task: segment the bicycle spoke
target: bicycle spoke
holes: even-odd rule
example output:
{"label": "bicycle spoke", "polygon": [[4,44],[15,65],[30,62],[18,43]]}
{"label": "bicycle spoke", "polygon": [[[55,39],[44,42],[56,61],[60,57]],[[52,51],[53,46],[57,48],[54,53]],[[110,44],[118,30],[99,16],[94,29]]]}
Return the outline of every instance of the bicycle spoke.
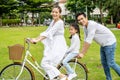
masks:
{"label": "bicycle spoke", "polygon": [[[73,68],[74,69],[75,67],[75,73],[78,75],[76,77],[71,80],[87,80],[87,73],[84,66],[80,63],[78,61],[76,64],[76,68],[75,65],[75,61],[70,61],[69,63],[72,69]],[[67,74],[66,69],[65,70],[64,66],[60,66],[59,69],[61,73],[66,74]]]}
{"label": "bicycle spoke", "polygon": [[[19,64],[11,64],[7,66],[1,71],[0,75],[0,79],[5,80],[15,80],[19,73],[21,69],[21,65]],[[24,67],[23,71],[18,80],[33,80],[32,77],[32,75],[29,69],[25,67]]]}

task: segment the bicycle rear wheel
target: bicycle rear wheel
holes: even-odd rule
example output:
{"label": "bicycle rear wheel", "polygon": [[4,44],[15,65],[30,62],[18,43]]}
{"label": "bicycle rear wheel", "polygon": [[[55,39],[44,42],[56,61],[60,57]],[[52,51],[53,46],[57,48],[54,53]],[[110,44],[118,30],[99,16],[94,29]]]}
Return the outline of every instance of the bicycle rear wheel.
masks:
{"label": "bicycle rear wheel", "polygon": [[[20,64],[11,64],[9,65],[5,67],[4,67],[0,73],[0,80],[16,80],[16,78],[20,72],[22,65]],[[30,69],[26,66],[25,65],[23,71],[18,80],[34,80],[34,76]]]}
{"label": "bicycle rear wheel", "polygon": [[[81,63],[77,61],[75,71],[77,75],[78,76],[72,79],[73,80],[87,80],[88,78],[88,74],[87,73],[88,71],[86,67]],[[67,73],[65,68],[62,64],[58,66],[58,70],[59,69],[61,73],[66,74],[67,74]],[[70,60],[72,61],[69,61],[70,66],[74,69],[75,64],[75,60]]]}

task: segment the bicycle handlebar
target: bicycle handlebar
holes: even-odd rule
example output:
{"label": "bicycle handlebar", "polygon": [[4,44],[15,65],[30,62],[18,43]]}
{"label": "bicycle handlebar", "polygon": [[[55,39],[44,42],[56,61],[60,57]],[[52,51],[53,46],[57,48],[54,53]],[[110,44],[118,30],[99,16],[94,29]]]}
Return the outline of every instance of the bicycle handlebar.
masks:
{"label": "bicycle handlebar", "polygon": [[[30,46],[31,40],[31,38],[26,38],[26,40],[25,40],[28,45],[27,49],[28,51]],[[36,44],[36,42],[33,42],[33,44]]]}
{"label": "bicycle handlebar", "polygon": [[25,40],[28,46],[27,45],[27,50],[29,50],[30,46],[30,38],[26,38],[26,40]]}

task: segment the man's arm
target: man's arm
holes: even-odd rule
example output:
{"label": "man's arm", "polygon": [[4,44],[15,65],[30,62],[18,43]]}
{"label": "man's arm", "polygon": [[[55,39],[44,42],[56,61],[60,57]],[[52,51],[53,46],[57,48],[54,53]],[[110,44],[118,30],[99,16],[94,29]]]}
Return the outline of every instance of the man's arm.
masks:
{"label": "man's arm", "polygon": [[90,46],[90,43],[86,42],[84,42],[83,47],[81,51],[78,55],[78,58],[83,58],[83,57],[86,53]]}

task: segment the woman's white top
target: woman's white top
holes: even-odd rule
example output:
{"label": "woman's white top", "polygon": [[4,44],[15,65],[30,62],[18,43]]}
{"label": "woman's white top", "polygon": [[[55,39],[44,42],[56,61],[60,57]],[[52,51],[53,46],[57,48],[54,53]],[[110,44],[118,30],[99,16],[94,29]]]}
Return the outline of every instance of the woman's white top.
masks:
{"label": "woman's white top", "polygon": [[89,19],[87,29],[85,26],[84,28],[85,38],[85,42],[87,42],[91,44],[93,39],[95,41],[102,46],[106,46],[111,45],[116,42],[116,39],[113,33],[106,27],[94,21],[90,20]]}
{"label": "woman's white top", "polygon": [[70,47],[68,49],[66,53],[79,53],[80,45],[80,39],[78,34],[73,34],[75,35],[72,35]]}
{"label": "woman's white top", "polygon": [[54,20],[53,20],[47,30],[40,34],[40,36],[43,36],[48,37],[46,39],[42,40],[42,41],[44,45],[44,57],[48,62],[49,60],[49,63],[55,66],[57,66],[63,58],[67,49],[66,41],[64,35],[64,23],[61,19],[59,20],[58,21],[54,23]]}

